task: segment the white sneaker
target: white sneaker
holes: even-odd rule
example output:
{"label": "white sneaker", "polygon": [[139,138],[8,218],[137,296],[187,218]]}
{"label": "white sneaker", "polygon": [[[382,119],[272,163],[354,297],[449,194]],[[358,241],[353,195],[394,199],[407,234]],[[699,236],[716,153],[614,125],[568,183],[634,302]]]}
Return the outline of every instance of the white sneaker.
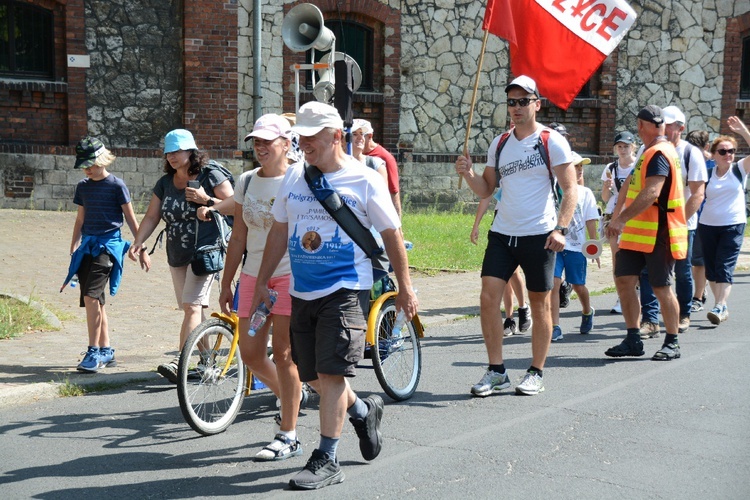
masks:
{"label": "white sneaker", "polygon": [[616,302],[610,311],[611,314],[622,314],[622,311],[620,302],[619,297]]}
{"label": "white sneaker", "polygon": [[509,388],[511,384],[507,372],[503,374],[487,369],[481,380],[471,388],[471,392],[474,396],[485,397],[493,393],[499,392],[504,389]]}
{"label": "white sneaker", "polygon": [[536,372],[527,372],[521,382],[517,386],[515,390],[517,395],[534,395],[544,391],[543,381],[542,377]]}

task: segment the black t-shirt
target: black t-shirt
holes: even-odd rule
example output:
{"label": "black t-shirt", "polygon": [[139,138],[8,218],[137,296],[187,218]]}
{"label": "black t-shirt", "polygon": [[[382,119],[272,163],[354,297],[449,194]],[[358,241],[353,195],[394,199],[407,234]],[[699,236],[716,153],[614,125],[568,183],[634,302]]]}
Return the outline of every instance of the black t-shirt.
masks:
{"label": "black t-shirt", "polygon": [[659,233],[663,230],[667,230],[667,211],[670,189],[671,191],[672,175],[670,165],[667,159],[660,150],[653,155],[646,168],[646,178],[653,176],[662,176],[666,178],[658,198],[657,203],[659,207]]}

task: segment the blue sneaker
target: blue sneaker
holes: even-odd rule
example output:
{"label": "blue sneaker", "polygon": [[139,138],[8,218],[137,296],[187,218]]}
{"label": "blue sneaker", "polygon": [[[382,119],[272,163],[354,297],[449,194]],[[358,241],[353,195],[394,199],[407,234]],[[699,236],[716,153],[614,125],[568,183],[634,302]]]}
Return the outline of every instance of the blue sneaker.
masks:
{"label": "blue sneaker", "polygon": [[99,368],[109,367],[113,367],[117,365],[117,361],[115,359],[115,350],[110,347],[104,347],[100,348],[99,355]]}
{"label": "blue sneaker", "polygon": [[554,342],[558,341],[563,340],[563,334],[559,325],[554,325],[553,328],[552,333],[552,337],[551,341]]}
{"label": "blue sneaker", "polygon": [[581,322],[580,331],[581,334],[588,334],[592,330],[593,326],[593,322],[595,311],[592,306],[590,314],[586,315],[587,314],[582,314],[582,318]]}
{"label": "blue sneaker", "polygon": [[100,351],[99,347],[94,346],[90,346],[86,352],[84,358],[81,362],[77,367],[78,371],[93,373],[97,372],[99,368]]}

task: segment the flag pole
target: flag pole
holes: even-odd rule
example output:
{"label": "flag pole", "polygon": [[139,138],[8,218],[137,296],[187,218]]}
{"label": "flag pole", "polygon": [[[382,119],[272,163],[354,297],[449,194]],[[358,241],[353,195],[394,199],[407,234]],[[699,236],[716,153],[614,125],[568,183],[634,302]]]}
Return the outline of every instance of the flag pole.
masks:
{"label": "flag pole", "polygon": [[[473,92],[467,124],[464,147],[463,151],[463,155],[467,157],[469,156],[468,145],[474,110],[476,102],[479,80],[481,74],[485,52],[489,34],[489,30],[485,30],[479,59],[477,71],[474,84]],[[462,185],[463,176],[459,176],[458,188],[461,189]]]}

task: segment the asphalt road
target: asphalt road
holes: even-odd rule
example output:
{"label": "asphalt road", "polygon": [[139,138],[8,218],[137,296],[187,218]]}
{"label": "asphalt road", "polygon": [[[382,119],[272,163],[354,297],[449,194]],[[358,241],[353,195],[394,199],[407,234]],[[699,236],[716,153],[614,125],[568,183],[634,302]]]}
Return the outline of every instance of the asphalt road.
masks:
{"label": "asphalt road", "polygon": [[[347,422],[338,454],[346,476],[344,483],[301,495],[317,498],[566,498],[750,499],[750,364],[750,341],[746,334],[750,319],[748,273],[740,273],[730,301],[730,320],[712,329],[703,314],[696,314],[690,331],[681,337],[682,359],[655,363],[648,358],[660,345],[659,339],[648,340],[643,358],[611,360],[602,353],[621,340],[622,316],[599,314],[592,335],[566,334],[564,341],[552,345],[545,373],[546,392],[534,397],[515,396],[512,390],[484,399],[470,398],[468,388],[479,379],[486,364],[478,318],[432,326],[423,342],[424,365],[419,390],[411,400],[398,404],[387,399],[382,428],[386,440],[381,456],[371,463],[361,460],[354,431]],[[61,398],[0,409],[0,490],[3,498],[77,499],[82,498],[263,498],[298,495],[285,489],[289,478],[303,466],[317,442],[318,416],[315,407],[304,410],[298,427],[306,454],[280,463],[256,463],[250,458],[272,438],[274,399],[266,390],[247,399],[236,422],[223,434],[201,438],[186,425],[178,408],[175,389],[164,380],[153,378],[113,391],[72,398]],[[530,339],[528,334],[505,340],[505,359],[514,384],[530,362]],[[360,393],[381,392],[368,361],[352,384]],[[579,322],[577,310],[563,311],[563,326],[568,331]],[[592,297],[594,306],[604,312],[614,300],[612,294]]]}

